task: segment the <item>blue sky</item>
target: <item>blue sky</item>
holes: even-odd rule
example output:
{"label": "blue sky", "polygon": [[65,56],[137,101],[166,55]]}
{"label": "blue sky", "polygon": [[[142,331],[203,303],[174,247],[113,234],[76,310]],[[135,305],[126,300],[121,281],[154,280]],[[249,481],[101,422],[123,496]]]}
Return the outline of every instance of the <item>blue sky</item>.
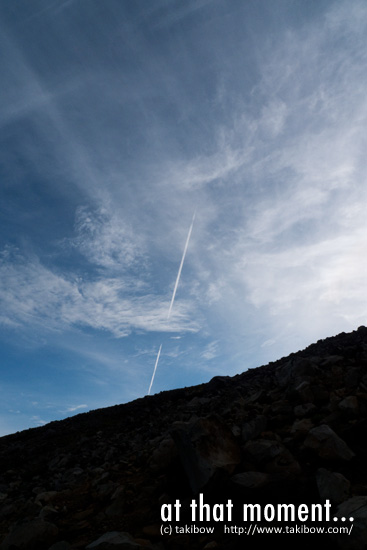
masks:
{"label": "blue sky", "polygon": [[[0,436],[81,412],[129,401],[147,394],[159,346],[163,347],[151,393],[206,382],[216,375],[232,375],[292,353],[322,338],[366,324],[367,306],[366,132],[367,112],[367,3],[362,0],[151,0],[20,0],[0,2],[1,83],[0,90],[0,325]],[[192,216],[197,212],[171,315],[167,315]]]}

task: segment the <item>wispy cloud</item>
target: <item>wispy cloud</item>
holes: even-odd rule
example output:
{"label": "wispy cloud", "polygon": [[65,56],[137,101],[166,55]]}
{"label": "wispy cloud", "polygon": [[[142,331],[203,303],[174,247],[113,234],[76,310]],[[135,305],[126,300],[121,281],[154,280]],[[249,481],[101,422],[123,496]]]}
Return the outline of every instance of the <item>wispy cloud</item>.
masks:
{"label": "wispy cloud", "polygon": [[66,409],[65,412],[74,412],[78,410],[85,409],[88,407],[86,404],[81,404],[79,405],[71,406]]}
{"label": "wispy cloud", "polygon": [[84,254],[91,263],[103,268],[125,270],[132,267],[139,261],[139,268],[141,269],[143,265],[144,259],[143,249],[141,243],[140,235],[133,232],[131,228],[119,218],[111,210],[103,207],[96,211],[92,211],[86,207],[78,207],[76,214],[76,236],[71,242],[76,248]]}
{"label": "wispy cloud", "polygon": [[[262,340],[287,347],[285,334],[297,332],[303,341],[335,331],[350,328],[365,321],[367,314],[365,285],[366,269],[364,242],[367,228],[362,208],[367,198],[365,188],[366,167],[363,158],[366,142],[367,103],[365,94],[367,59],[362,30],[366,28],[367,17],[365,4],[357,2],[351,14],[337,6],[331,7],[328,16],[297,33],[289,31],[275,46],[263,71],[264,77],[253,92],[264,98],[264,106],[250,116],[245,100],[237,105],[237,125],[222,130],[223,140],[215,158],[238,159],[233,163],[222,163],[222,172],[215,171],[216,164],[208,159],[195,160],[187,170],[188,178],[206,185],[207,198],[212,204],[212,227],[212,246],[207,247],[205,258],[196,258],[199,279],[202,285],[197,295],[205,296],[208,305],[229,321],[228,332],[242,325],[244,331],[269,332]],[[232,198],[232,218],[236,225],[223,224],[223,212],[227,213],[225,198],[215,205],[209,186],[218,176],[224,178],[226,191]],[[246,318],[250,306],[257,309],[257,326],[249,326]],[[334,33],[337,27],[345,35],[342,44]],[[355,20],[360,17],[355,33]]]}
{"label": "wispy cloud", "polygon": [[206,360],[211,360],[217,357],[218,353],[218,343],[217,341],[213,341],[206,345],[204,349],[201,354],[201,357]]}
{"label": "wispy cloud", "polygon": [[167,321],[168,297],[141,292],[139,281],[134,288],[134,283],[129,279],[126,285],[123,278],[106,278],[94,280],[85,280],[72,274],[57,273],[41,264],[37,258],[26,258],[7,249],[2,255],[0,266],[0,298],[3,304],[2,322],[8,325],[42,327],[46,330],[56,330],[78,326],[107,331],[117,337],[127,336],[133,330],[172,332],[194,331],[198,328],[195,322],[191,320],[192,305],[183,300],[178,300],[169,322]]}
{"label": "wispy cloud", "polygon": [[165,28],[169,28],[186,18],[198,12],[204,8],[209,4],[215,2],[215,0],[199,0],[195,1],[189,0],[183,4],[181,3],[176,3],[172,5],[166,3],[164,7],[158,6],[158,8],[151,12],[151,17],[154,16],[154,19],[158,19],[154,26],[158,29]]}

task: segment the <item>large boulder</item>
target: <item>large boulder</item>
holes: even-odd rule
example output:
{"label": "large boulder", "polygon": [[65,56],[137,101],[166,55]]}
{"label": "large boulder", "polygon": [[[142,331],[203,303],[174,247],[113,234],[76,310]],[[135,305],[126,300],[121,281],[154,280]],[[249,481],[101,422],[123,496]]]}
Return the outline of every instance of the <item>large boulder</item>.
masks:
{"label": "large boulder", "polygon": [[242,426],[241,434],[242,436],[242,441],[246,442],[254,438],[259,436],[265,429],[266,431],[267,423],[267,419],[265,415],[259,415],[252,419],[246,422]]}
{"label": "large boulder", "polygon": [[124,532],[119,532],[115,531],[113,532],[108,532],[103,535],[93,542],[86,547],[86,550],[143,550],[143,546],[136,542],[134,540],[128,533]]}
{"label": "large boulder", "polygon": [[[342,550],[359,550],[367,548],[367,496],[356,496],[347,500],[338,506],[335,516],[340,520],[334,524],[347,530],[348,530],[348,533],[342,533],[333,535],[332,538],[337,545]],[[353,518],[352,522],[350,518]]]}
{"label": "large boulder", "polygon": [[324,468],[319,468],[316,475],[316,480],[319,493],[322,500],[330,500],[334,504],[339,504],[347,499],[349,495],[350,483],[341,473],[336,472],[332,472]]}
{"label": "large boulder", "polygon": [[172,432],[172,436],[176,444],[182,465],[186,473],[191,488],[194,493],[198,491],[204,487],[218,470],[224,470],[230,473],[232,472],[241,459],[240,449],[230,429],[218,419],[214,417],[199,419],[193,422],[186,423],[182,422],[176,423]]}
{"label": "large boulder", "polygon": [[58,533],[58,529],[54,524],[38,519],[15,524],[10,532],[4,540],[0,547],[0,550],[11,550],[15,549],[20,550],[37,550],[41,547],[47,547],[54,543]]}
{"label": "large boulder", "polygon": [[342,439],[327,425],[323,424],[310,430],[310,431],[304,442],[304,447],[314,451],[320,458],[328,460],[350,461],[355,455],[354,453]]}
{"label": "large boulder", "polygon": [[247,459],[254,465],[270,473],[281,473],[287,475],[296,475],[300,473],[301,469],[299,464],[288,449],[279,441],[268,439],[258,439],[247,442],[244,446],[244,452]]}
{"label": "large boulder", "polygon": [[279,366],[275,373],[277,381],[280,387],[288,390],[297,388],[304,382],[310,382],[317,374],[319,370],[317,365],[318,357],[311,358],[299,357],[293,357],[290,361],[286,362]]}
{"label": "large boulder", "polygon": [[269,484],[271,480],[271,476],[267,473],[255,471],[249,471],[236,474],[231,479],[232,483],[236,485],[239,488],[248,490],[249,489],[253,490],[262,488]]}

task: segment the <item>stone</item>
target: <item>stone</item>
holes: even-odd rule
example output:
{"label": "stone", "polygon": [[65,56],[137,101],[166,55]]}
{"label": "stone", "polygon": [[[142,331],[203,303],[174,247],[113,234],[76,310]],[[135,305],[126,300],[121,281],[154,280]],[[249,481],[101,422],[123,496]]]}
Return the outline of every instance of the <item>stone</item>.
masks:
{"label": "stone", "polygon": [[240,462],[241,457],[240,450],[232,433],[222,422],[215,418],[204,418],[192,423],[180,423],[175,426],[172,432],[172,436],[176,444],[183,467],[185,471],[191,488],[194,493],[203,488],[218,470],[222,469],[231,473],[236,465]]}
{"label": "stone", "polygon": [[134,541],[130,534],[123,532],[119,532],[115,531],[113,532],[108,532],[103,535],[93,542],[89,544],[86,548],[86,550],[143,550],[144,547]]}
{"label": "stone", "polygon": [[52,544],[57,536],[58,532],[58,529],[55,525],[40,519],[35,519],[33,520],[16,524],[4,540],[0,548],[0,550],[13,550],[14,547],[18,550],[37,550],[40,545],[46,546]]}
{"label": "stone", "polygon": [[47,491],[49,492],[44,492],[38,493],[34,501],[38,504],[48,504],[52,503],[52,502],[58,494],[58,492],[56,491]]}
{"label": "stone", "polygon": [[341,473],[336,472],[332,472],[324,468],[319,468],[316,475],[316,480],[320,498],[325,502],[328,498],[332,504],[339,504],[347,499],[349,495],[350,483]]}
{"label": "stone", "polygon": [[280,442],[269,439],[256,439],[258,440],[253,440],[246,443],[243,448],[245,453],[250,461],[261,465],[269,461],[284,451],[284,446]]}
{"label": "stone", "polygon": [[161,533],[161,529],[160,531],[161,526],[158,524],[152,524],[150,525],[144,526],[142,531],[144,535],[148,536],[146,537],[155,538],[160,537]]}
{"label": "stone", "polygon": [[340,410],[348,415],[353,416],[357,416],[358,414],[359,409],[358,404],[358,398],[355,396],[348,396],[343,399],[343,400],[339,402],[338,407]]}
{"label": "stone", "polygon": [[72,547],[68,542],[64,541],[59,541],[61,542],[57,542],[50,547],[49,548],[48,550],[72,550]]}
{"label": "stone", "polygon": [[46,521],[55,519],[55,516],[57,516],[58,512],[54,507],[47,505],[41,509],[41,510],[39,514],[39,518]]}
{"label": "stone", "polygon": [[110,480],[105,483],[100,483],[96,484],[96,492],[101,500],[105,499],[112,496],[117,489],[120,488],[118,484]]}
{"label": "stone", "polygon": [[150,467],[153,472],[158,472],[167,468],[172,461],[177,455],[177,449],[174,441],[172,437],[168,436],[163,439],[158,446],[154,451],[150,459]]}
{"label": "stone", "polygon": [[[339,505],[334,515],[339,518],[345,518],[345,522],[338,521],[338,525],[352,527],[350,535],[342,534],[335,535],[331,537],[337,544],[340,549],[344,550],[360,550],[366,548],[367,542],[367,496],[356,496],[347,500]],[[353,519],[352,523],[350,520],[351,516]]]}
{"label": "stone", "polygon": [[259,390],[251,394],[244,400],[244,404],[247,405],[251,405],[255,403],[266,403],[269,399],[269,397],[268,392],[262,389]]}
{"label": "stone", "polygon": [[286,473],[290,475],[295,475],[300,473],[300,467],[298,463],[290,452],[281,442],[268,439],[259,439],[257,440],[253,440],[244,445],[244,451],[249,460],[255,465],[259,465],[270,473]]}
{"label": "stone", "polygon": [[240,487],[246,489],[258,489],[265,486],[269,483],[271,478],[269,474],[263,472],[253,471],[249,471],[247,472],[240,473],[231,477],[231,482]]}
{"label": "stone", "polygon": [[294,412],[295,416],[301,418],[306,416],[310,416],[317,410],[316,406],[312,403],[306,403],[304,404],[298,405],[294,408]]}
{"label": "stone", "polygon": [[291,434],[298,435],[304,435],[308,433],[314,426],[312,420],[307,418],[302,419],[294,421],[294,422],[290,430]]}
{"label": "stone", "polygon": [[302,382],[311,380],[309,379],[315,376],[318,371],[318,368],[316,364],[312,359],[304,357],[295,357],[280,367],[276,372],[276,375],[280,388],[294,388],[299,386]]}
{"label": "stone", "polygon": [[249,421],[245,422],[242,426],[241,435],[243,442],[246,442],[250,440],[259,436],[267,427],[267,419],[265,415],[260,415]]}
{"label": "stone", "polygon": [[352,459],[355,455],[353,451],[348,446],[328,425],[324,424],[310,430],[309,434],[304,442],[304,447],[312,450],[317,453],[320,458],[327,460],[336,460],[347,461]]}
{"label": "stone", "polygon": [[296,386],[293,393],[295,398],[302,403],[308,403],[313,401],[313,394],[310,383],[307,381],[303,381],[298,385]]}
{"label": "stone", "polygon": [[119,496],[113,499],[112,498],[112,503],[108,505],[105,511],[107,517],[121,517],[125,512],[127,508],[126,503],[126,497],[125,492],[122,492]]}

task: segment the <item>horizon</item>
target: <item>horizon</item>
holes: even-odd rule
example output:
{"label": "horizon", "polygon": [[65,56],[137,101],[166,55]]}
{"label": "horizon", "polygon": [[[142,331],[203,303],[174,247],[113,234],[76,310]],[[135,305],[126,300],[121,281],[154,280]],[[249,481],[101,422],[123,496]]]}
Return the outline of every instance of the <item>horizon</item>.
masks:
{"label": "horizon", "polygon": [[[61,422],[79,416],[118,406],[128,405],[142,399],[149,398],[161,395],[162,393],[166,393],[195,388],[209,383],[212,379],[198,384],[187,386],[182,386],[160,391],[152,395],[148,393],[129,401],[107,405],[108,406],[78,412],[62,418],[54,420],[50,420],[49,422],[41,424],[37,426],[32,426],[16,432],[12,432],[8,434],[0,435],[0,438],[5,437],[8,435],[16,435],[26,431],[41,428],[45,428],[55,422]],[[254,370],[261,369],[270,365],[287,360],[291,356],[301,354],[310,347],[326,340],[332,339],[347,334],[351,334],[358,331],[362,328],[367,329],[364,325],[356,328],[348,333],[343,332],[338,334],[332,335],[318,341],[310,344],[304,348],[297,351],[292,352],[287,356],[280,357],[266,364],[261,364],[229,377],[231,378],[245,373],[249,370],[253,371]]]}
{"label": "horizon", "polygon": [[367,4],[361,0],[278,1],[202,0],[144,2],[83,0],[21,1],[0,5],[0,22],[2,49],[1,132],[0,318],[1,386],[0,437],[77,414],[135,400],[154,393],[207,382],[216,375],[232,376],[300,351],[317,341],[367,324],[365,235],[367,224],[364,208],[367,194],[365,148],[367,64]]}

